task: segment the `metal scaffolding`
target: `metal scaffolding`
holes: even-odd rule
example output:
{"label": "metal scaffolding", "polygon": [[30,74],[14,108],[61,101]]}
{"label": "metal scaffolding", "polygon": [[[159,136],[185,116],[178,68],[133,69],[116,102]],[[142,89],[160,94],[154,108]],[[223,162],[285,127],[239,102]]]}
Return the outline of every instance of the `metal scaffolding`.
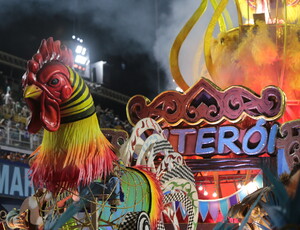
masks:
{"label": "metal scaffolding", "polygon": [[10,66],[14,68],[20,69],[25,71],[26,69],[26,67],[27,61],[23,59],[10,54],[6,53],[2,51],[0,51],[0,63]]}
{"label": "metal scaffolding", "polygon": [[[130,97],[110,89],[103,87],[102,85],[89,82],[87,82],[90,88],[92,94],[94,94],[113,101],[122,104],[126,105]],[[26,71],[27,60],[26,62],[26,60],[7,53],[0,51],[0,63],[22,70]]]}

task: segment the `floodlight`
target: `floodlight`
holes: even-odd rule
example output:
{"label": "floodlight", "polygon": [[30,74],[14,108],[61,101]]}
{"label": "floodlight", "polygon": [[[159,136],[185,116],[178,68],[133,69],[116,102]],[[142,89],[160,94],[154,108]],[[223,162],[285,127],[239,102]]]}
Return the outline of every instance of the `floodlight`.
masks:
{"label": "floodlight", "polygon": [[75,63],[82,64],[80,65],[85,65],[88,59],[88,58],[79,54],[77,54],[75,58]]}
{"label": "floodlight", "polygon": [[86,53],[86,50],[88,50],[84,47],[83,46],[81,53],[83,55],[87,54]]}
{"label": "floodlight", "polygon": [[76,50],[75,48],[75,52],[78,54],[82,54],[81,53],[83,49],[84,48],[80,45],[77,45]]}

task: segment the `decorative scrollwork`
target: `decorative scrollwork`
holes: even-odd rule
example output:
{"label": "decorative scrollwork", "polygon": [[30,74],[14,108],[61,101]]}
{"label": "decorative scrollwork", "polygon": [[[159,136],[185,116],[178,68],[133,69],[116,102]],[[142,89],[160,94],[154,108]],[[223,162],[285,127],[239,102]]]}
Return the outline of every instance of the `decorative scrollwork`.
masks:
{"label": "decorative scrollwork", "polygon": [[212,124],[220,123],[225,120],[233,122],[237,122],[241,120],[246,116],[256,119],[274,120],[280,117],[283,113],[285,105],[285,95],[280,89],[274,86],[266,87],[261,93],[260,97],[248,89],[241,86],[233,86],[223,91],[207,79],[202,78],[191,88],[182,94],[175,91],[166,91],[157,96],[152,102],[146,97],[139,95],[132,97],[127,104],[127,112],[128,120],[134,125],[140,120],[147,117],[151,118],[159,122],[165,122],[170,126],[176,126],[182,123],[190,125],[196,125],[205,122]]}
{"label": "decorative scrollwork", "polygon": [[3,221],[5,221],[7,214],[8,213],[4,210],[0,210],[0,222]]}
{"label": "decorative scrollwork", "polygon": [[296,120],[288,122],[287,122],[282,125],[280,131],[282,138],[278,138],[276,144],[278,149],[279,148],[283,148],[285,153],[285,157],[287,161],[288,165],[290,169],[291,170],[295,164],[299,164],[300,162],[300,120]]}
{"label": "decorative scrollwork", "polygon": [[128,138],[128,133],[126,131],[122,130],[106,128],[101,129],[101,130],[105,136],[116,149],[118,149],[122,146],[121,145],[125,143]]}

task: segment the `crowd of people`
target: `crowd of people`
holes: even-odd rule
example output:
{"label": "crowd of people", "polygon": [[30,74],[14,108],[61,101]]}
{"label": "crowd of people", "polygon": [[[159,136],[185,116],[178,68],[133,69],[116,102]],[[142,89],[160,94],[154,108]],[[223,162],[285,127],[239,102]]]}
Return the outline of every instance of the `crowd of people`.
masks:
{"label": "crowd of people", "polygon": [[29,159],[29,155],[24,153],[19,153],[10,151],[0,150],[0,160],[2,159],[7,160],[20,162],[28,164]]}
{"label": "crowd of people", "polygon": [[[36,134],[30,134],[27,130],[26,124],[30,118],[30,112],[28,107],[24,102],[19,100],[15,100],[12,96],[11,91],[9,86],[7,86],[5,94],[1,89],[0,96],[1,94],[0,103],[0,144],[29,150],[33,150],[37,148],[40,144],[42,140],[42,131]],[[132,130],[132,126],[130,125],[128,121],[123,121],[116,115],[115,115],[113,110],[107,108],[103,109],[98,104],[96,107],[96,112],[101,128],[121,129],[126,131],[130,134]],[[0,158],[2,158],[17,161],[22,161],[27,162],[27,155],[19,153],[11,152],[0,152]]]}
{"label": "crowd of people", "polygon": [[97,105],[96,108],[96,112],[100,125],[101,128],[105,128],[120,129],[124,130],[129,134],[131,134],[132,130],[132,127],[128,121],[122,121],[119,117],[118,115],[115,115],[113,110],[108,108],[104,109],[102,109],[100,105]]}

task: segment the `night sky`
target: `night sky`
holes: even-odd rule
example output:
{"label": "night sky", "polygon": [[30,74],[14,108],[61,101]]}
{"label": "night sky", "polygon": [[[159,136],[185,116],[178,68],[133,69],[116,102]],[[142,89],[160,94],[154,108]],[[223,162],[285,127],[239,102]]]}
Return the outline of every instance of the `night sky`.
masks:
{"label": "night sky", "polygon": [[[91,0],[84,1],[74,0],[57,1],[40,0],[0,0],[0,14],[2,19],[0,23],[0,50],[25,59],[30,59],[39,47],[40,41],[44,38],[52,37],[56,40],[69,41],[73,34],[84,40],[84,45],[89,47],[91,63],[102,60],[107,61],[107,68],[103,74],[108,83],[107,87],[120,92],[129,96],[140,94],[152,99],[159,93],[167,89],[174,89],[168,66],[168,57],[171,46],[177,34],[200,2],[192,0],[187,1],[173,0]],[[6,75],[22,76],[18,71],[2,69]]]}

